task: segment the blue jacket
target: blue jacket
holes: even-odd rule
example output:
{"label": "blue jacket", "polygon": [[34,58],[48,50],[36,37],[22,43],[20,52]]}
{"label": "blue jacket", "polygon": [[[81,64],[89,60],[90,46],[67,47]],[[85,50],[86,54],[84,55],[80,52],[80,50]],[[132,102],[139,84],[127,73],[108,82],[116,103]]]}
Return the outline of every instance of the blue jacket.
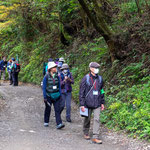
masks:
{"label": "blue jacket", "polygon": [[1,60],[0,63],[0,70],[5,70],[7,65],[7,61]]}
{"label": "blue jacket", "polygon": [[11,70],[11,64],[13,63],[8,62],[7,65],[7,70],[10,74]]}
{"label": "blue jacket", "polygon": [[[47,99],[46,90],[48,77],[48,74],[46,74],[43,79],[43,95],[44,99]],[[60,78],[58,76],[59,86],[59,91],[61,95],[61,89],[60,82]]]}

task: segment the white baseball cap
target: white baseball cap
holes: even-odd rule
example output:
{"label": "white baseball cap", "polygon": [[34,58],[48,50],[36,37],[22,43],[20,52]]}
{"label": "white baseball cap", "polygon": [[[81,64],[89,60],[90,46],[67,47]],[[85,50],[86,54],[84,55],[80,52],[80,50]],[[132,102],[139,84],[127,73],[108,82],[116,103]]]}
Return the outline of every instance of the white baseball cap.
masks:
{"label": "white baseball cap", "polygon": [[59,59],[60,62],[65,62],[64,58],[62,57],[60,58]]}

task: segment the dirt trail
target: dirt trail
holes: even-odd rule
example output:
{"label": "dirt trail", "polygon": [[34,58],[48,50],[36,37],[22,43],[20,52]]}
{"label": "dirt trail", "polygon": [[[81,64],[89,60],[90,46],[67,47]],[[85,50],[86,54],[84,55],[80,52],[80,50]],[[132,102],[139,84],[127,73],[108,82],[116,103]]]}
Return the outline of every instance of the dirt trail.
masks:
{"label": "dirt trail", "polygon": [[77,106],[72,102],[73,109],[72,107],[72,118],[73,122],[69,123],[65,122],[65,116],[63,113],[62,118],[66,126],[63,130],[57,130],[55,124],[54,112],[52,110],[50,125],[47,129],[43,125],[43,117],[44,105],[42,99],[42,92],[39,87],[23,85],[16,87],[9,86],[8,83],[3,83],[0,87],[0,94],[4,99],[0,101],[0,103],[4,102],[4,108],[0,108],[0,150],[103,150],[150,150],[150,145],[145,142],[140,142],[127,137],[126,135],[113,132],[109,131],[105,128],[101,128],[102,132],[101,137],[102,135],[103,144],[101,145],[92,144],[91,141],[87,141],[82,138],[82,119],[78,112]]}

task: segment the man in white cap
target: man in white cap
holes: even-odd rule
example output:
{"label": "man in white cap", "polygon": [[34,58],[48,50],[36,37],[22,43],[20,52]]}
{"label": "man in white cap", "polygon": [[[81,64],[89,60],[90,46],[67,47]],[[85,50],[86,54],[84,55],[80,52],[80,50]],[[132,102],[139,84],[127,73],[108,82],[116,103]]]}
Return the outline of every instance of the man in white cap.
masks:
{"label": "man in white cap", "polygon": [[43,93],[45,105],[44,121],[44,125],[46,128],[49,124],[49,119],[51,110],[51,106],[53,103],[54,107],[56,120],[56,124],[57,124],[56,128],[59,129],[63,128],[65,126],[62,122],[60,110],[61,93],[60,82],[60,80],[57,74],[57,65],[53,62],[49,62],[48,65],[48,71],[46,75],[44,76],[43,83]]}
{"label": "man in white cap", "polygon": [[92,112],[94,113],[93,130],[93,135],[92,142],[98,144],[102,144],[102,142],[99,138],[100,119],[100,109],[103,110],[104,110],[104,105],[105,101],[104,99],[103,82],[102,77],[98,75],[100,66],[99,64],[95,62],[91,62],[89,65],[90,71],[90,73],[85,76],[84,77],[81,82],[80,87],[80,91],[79,95],[81,111],[84,112],[86,107],[87,109],[88,107],[88,115],[84,120],[83,130],[84,134],[84,138],[87,140],[91,139],[90,138],[89,134],[90,124]]}

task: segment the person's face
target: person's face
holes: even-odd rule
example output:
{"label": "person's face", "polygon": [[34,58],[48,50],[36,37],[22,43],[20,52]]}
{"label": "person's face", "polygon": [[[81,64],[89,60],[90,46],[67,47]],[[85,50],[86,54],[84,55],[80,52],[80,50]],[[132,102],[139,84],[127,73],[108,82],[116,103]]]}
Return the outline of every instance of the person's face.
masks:
{"label": "person's face", "polygon": [[3,57],[4,62],[6,59],[6,57]]}
{"label": "person's face", "polygon": [[96,68],[92,68],[91,66],[90,70],[93,74],[95,69]]}
{"label": "person's face", "polygon": [[51,68],[51,72],[56,73],[57,71],[57,67],[53,67],[55,68]]}

